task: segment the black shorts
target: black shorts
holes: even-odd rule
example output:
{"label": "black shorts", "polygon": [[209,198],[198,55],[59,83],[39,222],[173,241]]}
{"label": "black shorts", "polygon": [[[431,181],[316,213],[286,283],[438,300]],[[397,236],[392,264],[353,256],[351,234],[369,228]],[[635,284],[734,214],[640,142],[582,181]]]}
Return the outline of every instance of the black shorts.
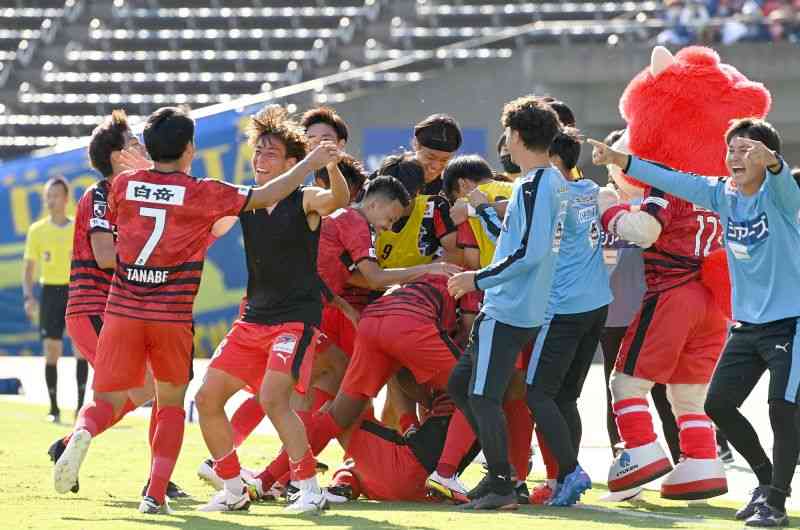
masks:
{"label": "black shorts", "polygon": [[608,305],[591,311],[573,314],[557,314],[543,326],[535,342],[526,378],[528,385],[550,397],[571,401],[578,399],[599,343],[607,316]]}
{"label": "black shorts", "polygon": [[798,392],[800,388],[800,334],[798,330],[800,318],[791,318],[764,324],[752,324],[742,323],[734,325],[730,331],[728,340],[713,376],[708,393],[709,399],[714,398],[731,402],[739,407],[751,392],[765,370],[769,371],[770,377],[768,395],[770,401],[782,400],[792,403],[798,403]]}
{"label": "black shorts", "polygon": [[68,285],[43,285],[41,291],[39,320],[40,334],[42,339],[47,339],[62,340],[65,328],[65,316],[68,298]]}
{"label": "black shorts", "polygon": [[471,372],[468,394],[485,397],[501,403],[515,369],[517,359],[523,347],[536,338],[540,328],[523,328],[504,324],[481,312],[474,321],[465,353],[459,360],[456,370],[461,371],[469,368]]}

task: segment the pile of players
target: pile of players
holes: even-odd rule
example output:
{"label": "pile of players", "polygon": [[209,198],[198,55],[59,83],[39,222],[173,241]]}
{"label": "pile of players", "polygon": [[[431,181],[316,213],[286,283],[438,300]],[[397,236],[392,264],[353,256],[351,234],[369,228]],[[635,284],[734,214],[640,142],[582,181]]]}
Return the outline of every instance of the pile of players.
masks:
{"label": "pile of players", "polygon": [[[153,399],[150,430],[151,470],[139,509],[145,513],[170,512],[168,498],[184,495],[170,480],[183,441],[185,392],[192,373],[192,309],[208,247],[240,221],[249,279],[239,318],[216,350],[196,399],[201,430],[210,454],[198,473],[220,490],[200,511],[246,510],[252,502],[288,497],[288,513],[306,513],[358,498],[415,501],[444,496],[465,509],[511,509],[527,503],[573,506],[592,483],[578,461],[582,427],[577,402],[599,341],[615,345],[606,355],[610,390],[610,428],[619,441],[609,475],[609,489],[623,499],[637,495],[643,485],[665,475],[661,496],[674,499],[706,499],[728,491],[712,419],[751,465],[759,481],[751,501],[736,516],[757,527],[786,524],[785,501],[798,452],[797,432],[791,428],[800,380],[792,363],[799,307],[791,293],[800,270],[800,259],[779,250],[799,246],[800,184],[781,157],[778,132],[763,120],[739,120],[728,132],[730,178],[712,181],[675,172],[626,155],[624,135],[611,146],[594,141],[593,163],[614,166],[648,184],[642,197],[622,197],[612,184],[602,189],[576,169],[582,143],[569,107],[550,97],[525,96],[505,104],[500,119],[504,133],[497,147],[505,173],[497,173],[478,155],[455,156],[462,134],[454,118],[436,113],[415,126],[412,151],[388,157],[372,176],[345,150],[349,128],[331,108],[310,109],[297,122],[280,106],[270,105],[249,119],[254,186],[240,186],[188,175],[195,152],[193,120],[179,108],[160,108],[147,119],[141,145],[118,110],[93,132],[88,156],[103,179],[86,191],[78,206],[67,324],[75,344],[94,367],[94,399],[81,410],[73,432],[50,447],[57,492],[78,491],[78,473],[92,441],[136,407]],[[700,277],[704,258],[722,245],[718,233],[690,233],[698,215],[715,225],[738,226],[764,209],[770,210],[770,234],[743,249],[753,258],[732,263],[734,314],[739,316],[712,381],[729,325]],[[610,316],[609,256],[621,272],[624,253],[643,248],[645,295],[624,334],[609,340]],[[775,431],[774,469],[739,407],[765,368],[771,370],[770,413]],[[266,415],[279,433],[283,450],[258,474],[241,468],[236,449]],[[655,385],[665,385],[671,409],[662,414],[673,461],[657,442],[646,396]],[[326,489],[317,484],[318,455],[335,437],[349,458]],[[526,484],[534,424],[549,478],[529,495]],[[488,473],[473,489],[466,488],[458,477],[481,449]],[[240,389],[253,393],[229,420],[223,406]],[[379,422],[370,401],[386,386],[388,400]]]}

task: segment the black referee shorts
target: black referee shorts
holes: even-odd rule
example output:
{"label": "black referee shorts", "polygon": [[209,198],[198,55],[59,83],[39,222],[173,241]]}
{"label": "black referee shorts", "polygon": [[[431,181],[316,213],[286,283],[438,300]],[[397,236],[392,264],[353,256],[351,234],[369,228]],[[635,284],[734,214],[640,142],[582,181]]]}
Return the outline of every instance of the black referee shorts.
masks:
{"label": "black referee shorts", "polygon": [[65,328],[65,316],[68,299],[68,285],[43,285],[41,291],[39,320],[40,334],[43,339],[62,340]]}
{"label": "black referee shorts", "polygon": [[741,405],[753,389],[765,371],[769,371],[769,380],[768,401],[784,401],[796,404],[800,403],[800,337],[800,318],[791,318],[763,324],[738,323],[731,328],[729,338],[715,371],[709,388],[707,401],[720,400],[733,403],[737,408]]}

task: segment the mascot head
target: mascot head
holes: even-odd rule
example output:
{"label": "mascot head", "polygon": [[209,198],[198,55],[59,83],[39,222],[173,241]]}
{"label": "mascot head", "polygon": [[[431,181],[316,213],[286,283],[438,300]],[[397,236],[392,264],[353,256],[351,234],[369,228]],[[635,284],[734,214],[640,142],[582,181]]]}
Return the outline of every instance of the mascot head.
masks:
{"label": "mascot head", "polygon": [[[627,124],[626,134],[616,147],[641,157],[684,171],[705,175],[726,175],[725,159],[727,148],[724,137],[731,120],[748,117],[765,118],[771,103],[770,93],[762,84],[749,80],[733,66],[721,63],[719,55],[713,50],[703,47],[686,47],[673,56],[666,48],[658,46],[653,50],[650,64],[629,83],[620,100],[620,111]],[[618,185],[627,191],[642,185],[617,171],[613,176]]]}

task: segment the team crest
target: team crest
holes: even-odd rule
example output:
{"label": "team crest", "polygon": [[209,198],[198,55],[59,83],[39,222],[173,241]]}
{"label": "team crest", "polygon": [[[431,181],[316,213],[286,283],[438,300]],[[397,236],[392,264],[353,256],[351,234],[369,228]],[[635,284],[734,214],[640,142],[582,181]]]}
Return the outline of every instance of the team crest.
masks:
{"label": "team crest", "polygon": [[105,217],[107,210],[107,202],[95,201],[93,205],[93,210],[94,216],[100,218]]}

